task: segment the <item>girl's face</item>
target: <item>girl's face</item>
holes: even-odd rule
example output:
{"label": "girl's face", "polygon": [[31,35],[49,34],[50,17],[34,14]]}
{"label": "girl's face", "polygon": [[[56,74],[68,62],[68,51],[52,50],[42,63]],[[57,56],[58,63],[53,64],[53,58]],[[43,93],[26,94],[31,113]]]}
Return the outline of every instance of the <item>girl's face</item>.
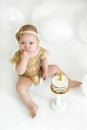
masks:
{"label": "girl's face", "polygon": [[37,37],[35,35],[31,34],[23,34],[23,35],[19,42],[19,49],[22,51],[31,51],[32,52],[36,50],[38,46],[39,41]]}

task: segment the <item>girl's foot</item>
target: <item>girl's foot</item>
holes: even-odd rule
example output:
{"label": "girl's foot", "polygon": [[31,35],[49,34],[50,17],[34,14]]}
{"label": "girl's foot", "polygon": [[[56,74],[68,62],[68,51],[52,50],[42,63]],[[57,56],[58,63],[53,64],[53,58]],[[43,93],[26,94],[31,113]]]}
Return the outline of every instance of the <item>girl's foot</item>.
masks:
{"label": "girl's foot", "polygon": [[30,108],[32,118],[33,118],[37,115],[38,107],[36,104],[33,104]]}
{"label": "girl's foot", "polygon": [[73,80],[69,80],[69,86],[70,88],[75,87],[77,87],[81,85],[82,83],[83,82]]}

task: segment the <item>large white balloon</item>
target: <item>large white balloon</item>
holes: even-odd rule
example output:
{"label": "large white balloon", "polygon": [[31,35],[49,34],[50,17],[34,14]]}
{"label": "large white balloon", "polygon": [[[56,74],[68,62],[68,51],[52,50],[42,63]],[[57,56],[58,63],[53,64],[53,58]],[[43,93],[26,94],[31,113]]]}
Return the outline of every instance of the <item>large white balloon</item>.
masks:
{"label": "large white balloon", "polygon": [[79,58],[79,63],[82,69],[86,72],[87,72],[87,48],[84,49],[86,50],[83,50],[79,56],[79,57],[78,60]]}
{"label": "large white balloon", "polygon": [[48,42],[54,42],[52,43],[59,42],[65,42],[70,39],[73,35],[72,27],[64,20],[60,18],[56,17],[52,17],[43,21],[40,27],[40,31],[42,38]]}
{"label": "large white balloon", "polygon": [[6,8],[2,10],[1,14],[0,18],[1,16],[0,20],[2,20],[0,22],[1,26],[3,29],[7,29],[11,31],[17,30],[20,25],[21,27],[21,24],[24,24],[25,20],[24,21],[24,16],[22,14],[18,9],[13,7],[8,7],[10,8]]}
{"label": "large white balloon", "polygon": [[81,22],[80,25],[80,31],[79,32],[81,40],[85,43],[87,43],[87,16],[85,16]]}
{"label": "large white balloon", "polygon": [[84,95],[87,96],[87,74],[86,74],[83,79],[82,82],[82,90]]}
{"label": "large white balloon", "polygon": [[49,6],[46,2],[46,4],[41,4],[39,5],[33,10],[32,15],[32,23],[35,25],[39,26],[43,20],[44,22],[45,18],[46,20],[49,15],[53,15],[55,12],[55,8],[54,10],[55,5],[54,7],[50,2]]}

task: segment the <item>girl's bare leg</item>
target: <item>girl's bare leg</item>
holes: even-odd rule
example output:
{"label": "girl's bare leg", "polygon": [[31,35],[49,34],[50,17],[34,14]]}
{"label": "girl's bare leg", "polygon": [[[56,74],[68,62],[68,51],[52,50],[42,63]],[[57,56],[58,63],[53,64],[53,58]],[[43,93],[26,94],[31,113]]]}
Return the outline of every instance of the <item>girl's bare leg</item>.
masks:
{"label": "girl's bare leg", "polygon": [[69,83],[69,87],[75,87],[80,85],[83,84],[79,81],[69,79],[65,73],[56,65],[49,65],[48,68],[48,76],[54,76],[56,74],[60,74],[61,73],[65,75],[68,79]]}
{"label": "girl's bare leg", "polygon": [[33,119],[35,117],[37,113],[38,107],[32,100],[29,94],[28,93],[28,87],[32,85],[32,81],[30,79],[23,76],[20,76],[18,80],[17,85],[16,84],[17,91],[23,101],[29,109],[31,113]]}

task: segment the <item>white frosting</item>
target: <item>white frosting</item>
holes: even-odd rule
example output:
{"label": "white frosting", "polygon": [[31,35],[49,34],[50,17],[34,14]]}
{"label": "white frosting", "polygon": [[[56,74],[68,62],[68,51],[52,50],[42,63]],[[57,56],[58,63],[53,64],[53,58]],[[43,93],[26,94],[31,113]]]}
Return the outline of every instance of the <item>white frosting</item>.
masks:
{"label": "white frosting", "polygon": [[57,75],[53,77],[52,82],[52,83],[55,87],[55,88],[59,89],[58,88],[62,90],[63,90],[63,89],[68,87],[68,80],[66,76],[62,75],[62,80],[59,80],[59,75],[58,77]]}

